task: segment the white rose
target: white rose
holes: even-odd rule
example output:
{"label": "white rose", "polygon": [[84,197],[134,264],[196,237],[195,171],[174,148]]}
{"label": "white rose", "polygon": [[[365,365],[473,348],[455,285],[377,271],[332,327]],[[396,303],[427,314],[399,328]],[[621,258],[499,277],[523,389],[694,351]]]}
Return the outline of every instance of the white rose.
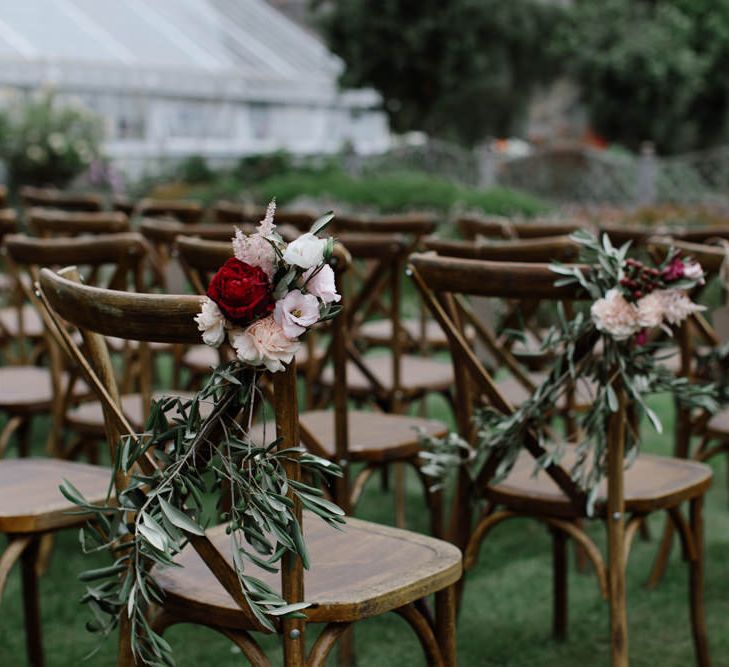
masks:
{"label": "white rose", "polygon": [[302,277],[302,283],[307,292],[321,299],[324,303],[339,302],[341,297],[336,290],[334,270],[327,263],[318,270],[314,267],[306,271]]}
{"label": "white rose", "polygon": [[206,297],[203,301],[201,311],[195,318],[198,328],[203,334],[202,338],[204,343],[213,347],[219,347],[225,339],[225,318],[215,302]]}
{"label": "white rose", "polygon": [[324,253],[327,243],[326,239],[320,239],[311,233],[306,233],[289,243],[283,255],[283,260],[288,263],[306,269],[318,266],[323,262],[324,257]]}

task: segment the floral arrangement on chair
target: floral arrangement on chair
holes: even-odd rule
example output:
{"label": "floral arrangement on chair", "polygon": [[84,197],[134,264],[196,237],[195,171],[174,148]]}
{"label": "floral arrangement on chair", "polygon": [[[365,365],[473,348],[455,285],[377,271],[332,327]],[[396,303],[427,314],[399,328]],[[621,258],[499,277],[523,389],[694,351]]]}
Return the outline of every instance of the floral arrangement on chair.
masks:
{"label": "floral arrangement on chair", "polygon": [[[612,385],[618,379],[639,412],[645,414],[659,433],[662,429],[659,419],[646,403],[647,396],[660,392],[671,392],[682,405],[716,411],[715,388],[711,385],[695,385],[660,364],[660,351],[666,347],[665,336],[652,341],[651,332],[661,328],[668,335],[689,316],[705,309],[690,299],[689,291],[705,281],[699,264],[673,250],[659,266],[650,266],[628,256],[630,242],[616,249],[605,234],[600,240],[589,232],[579,231],[570,237],[581,246],[580,263],[591,268],[586,273],[580,265],[552,264],[551,268],[559,276],[554,285],[580,284],[592,300],[589,312],[579,311],[568,320],[560,302],[557,309],[558,323],[549,330],[542,343],[542,350],[559,350],[550,373],[532,395],[509,415],[488,406],[478,409],[474,416],[476,437],[474,443],[467,443],[454,432],[441,439],[420,435],[423,448],[423,472],[441,482],[450,470],[466,462],[477,477],[491,450],[501,449],[505,454],[495,475],[495,482],[507,476],[522,449],[526,431],[530,430],[547,447],[547,455],[536,465],[546,467],[563,459],[566,443],[554,437],[550,424],[560,398],[580,379],[584,379],[591,393],[589,406],[577,416],[577,428],[583,434],[576,446],[576,460],[571,469],[572,478],[587,492],[588,512],[592,512],[606,467],[608,417],[618,410],[618,400]],[[631,424],[626,437],[625,452],[628,460],[635,456],[639,438]],[[602,351],[594,350],[599,338],[602,342]]]}
{"label": "floral arrangement on chair", "polygon": [[[315,324],[334,317],[340,309],[331,265],[333,239],[318,237],[334,216],[329,213],[318,220],[309,232],[286,245],[274,226],[275,205],[272,201],[256,232],[248,237],[238,230],[232,240],[234,254],[213,277],[195,320],[205,343],[217,348],[227,340],[235,352],[235,359],[215,369],[201,391],[190,400],[171,397],[154,402],[144,434],[124,433],[113,469],[131,477],[128,486],[118,493],[114,503],[93,506],[67,481],[60,489],[67,498],[93,517],[80,537],[85,552],[107,550],[116,558],[112,566],[82,573],[81,580],[91,582],[84,597],[94,615],[86,627],[105,636],[114,630],[125,615],[131,625],[132,650],[141,664],[174,665],[170,646],[153,628],[150,619],[155,603],[162,602],[153,574],[153,567],[168,567],[187,542],[205,534],[203,525],[213,519],[205,514],[205,495],[222,498],[225,490],[226,506],[213,523],[223,522],[230,537],[232,560],[243,596],[260,624],[273,631],[272,617],[300,614],[306,603],[288,604],[277,591],[246,572],[247,563],[274,573],[285,554],[296,555],[308,568],[308,557],[299,522],[288,494],[291,490],[302,506],[331,524],[342,523],[343,511],[325,498],[317,483],[341,472],[337,466],[298,447],[280,450],[271,443],[253,443],[247,434],[257,399],[262,395],[257,383],[262,371],[279,372],[294,360],[301,336]],[[284,465],[295,455],[307,483],[288,478]],[[135,465],[150,451],[160,464],[151,473]]]}

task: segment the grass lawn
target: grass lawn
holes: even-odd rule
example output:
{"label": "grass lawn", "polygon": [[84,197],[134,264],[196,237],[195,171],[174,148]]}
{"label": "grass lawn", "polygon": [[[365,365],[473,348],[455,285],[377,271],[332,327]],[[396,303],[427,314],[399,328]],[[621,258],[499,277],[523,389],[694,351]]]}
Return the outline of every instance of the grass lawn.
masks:
{"label": "grass lawn", "polygon": [[[609,664],[608,612],[591,573],[570,572],[570,632],[568,641],[559,644],[551,639],[551,572],[549,532],[538,523],[519,520],[503,524],[485,542],[477,568],[469,574],[458,629],[459,664],[464,666],[577,667]],[[628,571],[629,622],[631,666],[685,667],[693,664],[687,597],[687,572],[675,548],[666,579],[657,590],[649,591],[642,587],[650,568],[664,519],[656,517],[651,521],[652,541],[635,541]],[[59,535],[51,565],[41,584],[45,648],[48,667],[77,667],[98,640],[84,630],[87,611],[77,603],[82,589],[76,573],[105,563],[104,559],[81,556],[75,531]],[[707,512],[706,599],[709,636],[715,666],[729,665],[729,513],[723,462],[718,463],[715,487],[709,492]],[[417,666],[425,664],[413,634],[399,617],[392,615],[359,624],[356,638],[359,667]],[[178,626],[167,633],[180,667],[220,666],[247,664],[226,639],[202,627]],[[0,666],[25,665],[20,580],[17,567],[9,578],[0,621]],[[377,479],[372,480],[357,515],[380,522],[392,522],[392,494],[383,492]],[[666,434],[659,436],[646,427],[645,451],[668,453],[671,448],[671,403],[667,396],[657,398],[654,405],[665,418]],[[411,528],[425,530],[426,518],[414,474],[409,480],[408,514]],[[115,665],[115,645],[110,640],[85,665]],[[266,638],[261,642],[271,650],[272,664],[282,664],[281,652],[275,652],[276,638]],[[433,399],[433,413],[443,412],[445,407]],[[38,427],[37,447],[40,452],[43,424]],[[602,525],[594,525],[594,536],[602,538]]]}

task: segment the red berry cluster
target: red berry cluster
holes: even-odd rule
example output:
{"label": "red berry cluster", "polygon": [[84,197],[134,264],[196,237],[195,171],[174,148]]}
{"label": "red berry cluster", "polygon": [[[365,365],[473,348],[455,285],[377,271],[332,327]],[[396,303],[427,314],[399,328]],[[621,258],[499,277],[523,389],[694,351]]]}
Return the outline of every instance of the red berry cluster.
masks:
{"label": "red berry cluster", "polygon": [[620,284],[629,291],[629,295],[636,301],[658,288],[663,286],[661,278],[661,272],[657,269],[645,266],[642,262],[628,257],[625,263],[625,276],[621,279]]}

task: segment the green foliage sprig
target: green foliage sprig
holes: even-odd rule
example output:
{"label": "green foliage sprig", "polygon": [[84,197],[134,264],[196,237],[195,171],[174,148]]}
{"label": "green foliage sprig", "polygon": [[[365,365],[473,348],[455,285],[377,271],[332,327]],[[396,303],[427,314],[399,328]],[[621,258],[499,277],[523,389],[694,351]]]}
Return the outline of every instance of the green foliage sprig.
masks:
{"label": "green foliage sprig", "polygon": [[[588,494],[587,512],[592,512],[607,465],[609,416],[618,410],[618,397],[613,387],[616,380],[624,389],[635,410],[635,425],[644,414],[659,433],[662,429],[661,421],[647,404],[647,397],[654,393],[671,392],[681,406],[716,411],[716,388],[709,384],[693,384],[686,378],[676,376],[660,362],[660,350],[665,347],[665,341],[641,345],[633,338],[619,340],[598,331],[589,313],[580,311],[570,320],[558,303],[556,325],[550,329],[542,343],[542,351],[559,350],[550,373],[532,395],[510,414],[505,414],[490,406],[481,407],[474,413],[475,438],[472,444],[453,434],[438,439],[421,434],[421,442],[426,450],[423,472],[441,482],[448,472],[466,460],[471,475],[476,478],[490,455],[499,451],[503,455],[493,480],[499,481],[508,475],[522,450],[529,431],[547,452],[536,464],[537,469],[560,463],[566,451],[566,442],[555,437],[551,425],[559,403],[569,388],[579,383],[591,392],[590,405],[576,416],[578,428],[582,435],[574,450],[576,456],[570,470],[572,478]],[[556,285],[578,284],[595,300],[600,299],[626,277],[625,269],[629,243],[615,249],[606,235],[600,240],[586,232],[577,232],[571,237],[582,246],[581,261],[593,268],[587,274],[578,266],[553,264],[552,268],[559,276]],[[630,420],[626,431],[625,456],[630,461],[638,454],[639,436]],[[603,349],[597,354],[593,347],[599,339]],[[468,457],[461,456],[463,448],[471,450]]]}
{"label": "green foliage sprig", "polygon": [[[249,564],[275,573],[284,554],[295,554],[307,568],[309,560],[301,529],[287,492],[292,491],[305,507],[333,526],[343,522],[343,511],[325,498],[315,484],[341,472],[337,466],[298,447],[278,450],[278,440],[258,445],[249,438],[247,425],[256,400],[260,398],[255,370],[235,360],[215,370],[201,391],[190,400],[171,397],[154,402],[144,434],[123,436],[114,463],[114,474],[130,475],[129,485],[115,493],[115,503],[92,504],[66,480],[60,490],[81,512],[92,516],[79,535],[84,553],[107,552],[114,556],[114,564],[79,575],[88,585],[83,599],[93,615],[86,628],[105,637],[115,630],[123,614],[129,616],[132,650],[141,663],[157,666],[175,665],[170,645],[150,627],[149,612],[154,605],[163,603],[163,593],[155,582],[153,568],[175,567],[174,558],[193,535],[204,535],[204,518],[210,499],[227,498],[228,509],[219,517],[227,526],[233,563],[243,595],[256,619],[265,627],[273,631],[272,617],[300,614],[306,603],[288,604],[279,593],[248,572]],[[310,484],[288,478],[284,465],[295,457]],[[152,474],[144,474],[136,464],[147,453],[158,463]]]}

